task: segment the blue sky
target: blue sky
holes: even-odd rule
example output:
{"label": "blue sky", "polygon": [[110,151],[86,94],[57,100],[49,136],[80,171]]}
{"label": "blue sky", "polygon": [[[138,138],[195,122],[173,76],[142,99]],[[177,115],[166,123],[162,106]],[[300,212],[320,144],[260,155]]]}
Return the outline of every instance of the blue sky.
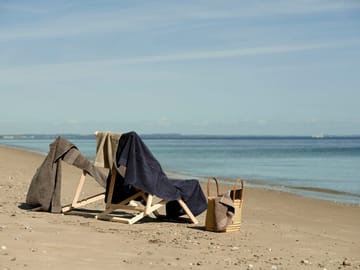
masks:
{"label": "blue sky", "polygon": [[360,134],[360,1],[328,1],[324,0],[282,1],[119,1],[112,0],[94,1],[33,1],[0,0],[0,134],[39,133],[91,133],[97,130],[127,131],[134,130],[140,133],[227,134],[250,135],[275,135]]}

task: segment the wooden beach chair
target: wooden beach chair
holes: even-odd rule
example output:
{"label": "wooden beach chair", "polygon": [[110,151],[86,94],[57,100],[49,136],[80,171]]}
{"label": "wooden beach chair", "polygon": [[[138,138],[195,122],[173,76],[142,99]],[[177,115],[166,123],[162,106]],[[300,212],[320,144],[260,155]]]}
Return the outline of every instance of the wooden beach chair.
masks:
{"label": "wooden beach chair", "polygon": [[[26,197],[26,203],[31,208],[37,211],[46,211],[56,213],[67,212],[74,208],[77,208],[100,199],[104,198],[104,194],[99,194],[93,195],[84,199],[80,200],[80,194],[87,175],[91,176],[98,184],[104,188],[106,187],[106,178],[104,174],[94,166],[92,162],[82,155],[77,147],[73,143],[62,137],[58,136],[50,145],[49,152],[42,163],[36,171],[31,181]],[[61,200],[62,181],[63,173],[62,166],[66,164],[69,166],[73,166],[82,172],[79,180],[79,184],[72,203],[64,206]],[[68,182],[69,185],[74,183]]]}
{"label": "wooden beach chair", "polygon": [[[111,173],[111,179],[109,185],[108,197],[107,197],[105,210],[103,212],[96,216],[97,219],[120,222],[122,223],[133,224],[147,216],[152,214],[156,217],[164,217],[159,214],[158,210],[162,207],[166,205],[167,201],[159,198],[151,194],[148,194],[143,191],[139,190],[134,194],[125,199],[118,203],[112,203],[112,199],[115,191],[114,189],[117,171],[114,167]],[[182,199],[178,199],[177,201],[184,211],[188,216],[190,220],[193,224],[198,224],[198,221],[186,204]],[[141,198],[141,202],[136,200]]]}
{"label": "wooden beach chair", "polygon": [[[105,210],[96,216],[97,219],[102,220],[113,221],[130,224],[133,224],[147,216],[153,215],[156,217],[162,217],[164,216],[159,214],[158,210],[166,205],[168,202],[151,194],[146,193],[142,190],[138,190],[125,199],[118,203],[112,203],[114,194],[119,191],[115,189],[115,183],[117,174],[121,174],[124,178],[126,171],[125,167],[116,168],[115,163],[116,152],[121,133],[107,132],[96,131],[96,157],[94,163],[96,167],[109,170],[110,174],[110,180],[108,184],[108,194],[106,200]],[[99,200],[105,199],[105,191],[101,193],[80,200],[79,198],[85,183],[86,173],[84,170],[80,177],[78,186],[72,203],[63,207],[61,211],[67,212]],[[192,223],[198,224],[198,221],[184,201],[181,199],[176,200],[187,216]]]}
{"label": "wooden beach chair", "polygon": [[[95,131],[96,139],[96,157],[94,162],[94,166],[100,169],[110,169],[117,146],[117,143],[119,139],[121,134],[116,134],[108,132],[103,132]],[[81,199],[80,198],[85,182],[87,178],[87,173],[84,169],[81,175],[79,181],[72,203],[62,207],[62,212],[65,213],[75,209],[100,200],[104,200],[105,196],[105,191],[85,198]]]}
{"label": "wooden beach chair", "polygon": [[[117,145],[113,141],[112,146],[112,159],[104,162],[103,165],[107,165],[111,171],[111,176],[108,185],[108,194],[107,194],[105,210],[103,212],[96,216],[97,219],[109,221],[113,221],[130,224],[133,224],[147,216],[152,215],[156,217],[160,217],[158,210],[166,205],[168,202],[151,194],[148,194],[141,190],[137,190],[130,196],[118,203],[112,203],[114,194],[119,191],[115,189],[115,183],[117,175],[118,174],[125,178],[126,168],[124,167],[117,168],[113,161],[115,157]],[[178,199],[177,201],[189,218],[192,223],[198,224],[198,221],[189,208],[182,199]],[[110,140],[118,139],[122,134],[108,133]],[[105,155],[105,157],[110,157],[109,155]],[[99,149],[103,149],[103,147],[99,147]]]}

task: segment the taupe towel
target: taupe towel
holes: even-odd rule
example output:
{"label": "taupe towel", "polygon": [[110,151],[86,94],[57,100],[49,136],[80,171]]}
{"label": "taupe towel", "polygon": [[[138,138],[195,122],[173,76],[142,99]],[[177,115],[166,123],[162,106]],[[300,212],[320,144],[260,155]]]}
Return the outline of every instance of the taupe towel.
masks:
{"label": "taupe towel", "polygon": [[228,226],[232,224],[232,219],[235,211],[234,204],[231,198],[230,197],[230,192],[226,192],[223,196],[219,197],[216,197],[214,203],[214,211],[215,227],[215,231],[225,231],[227,227]]}
{"label": "taupe towel", "polygon": [[75,145],[63,138],[59,136],[54,142],[50,144],[50,149],[48,154],[43,162],[36,172],[31,181],[26,198],[26,203],[34,209],[32,210],[46,211],[56,213],[61,213],[61,161],[62,160],[81,169],[86,171],[90,175],[102,186],[106,187],[106,176],[102,174],[99,170],[95,168],[93,164],[83,156],[81,154]]}
{"label": "taupe towel", "polygon": [[121,136],[121,134],[119,133],[107,132],[100,132],[98,131],[94,134],[96,134],[96,156],[94,164],[96,166],[111,169],[113,166],[113,162],[115,158],[116,152],[118,147],[118,143]]}

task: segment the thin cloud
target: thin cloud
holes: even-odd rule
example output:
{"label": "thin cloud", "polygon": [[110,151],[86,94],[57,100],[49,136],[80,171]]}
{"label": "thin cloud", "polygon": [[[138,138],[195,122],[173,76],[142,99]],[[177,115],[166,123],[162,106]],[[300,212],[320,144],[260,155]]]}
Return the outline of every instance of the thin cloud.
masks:
{"label": "thin cloud", "polygon": [[230,10],[228,9],[215,9],[199,7],[198,8],[194,8],[188,11],[187,15],[194,18],[203,19],[231,19],[251,17],[278,16],[276,15],[300,15],[320,13],[328,13],[348,10],[353,11],[356,9],[360,9],[360,2],[352,1],[325,1],[313,1],[315,0],[308,1],[279,1],[275,2],[271,1],[267,2],[261,2],[261,3],[254,1],[249,6],[243,5],[238,9],[234,8]]}
{"label": "thin cloud", "polygon": [[319,49],[340,47],[344,46],[353,45],[360,45],[360,40],[352,40],[350,41],[334,42],[314,43],[310,44],[290,45],[283,45],[267,47],[249,48],[238,49],[230,50],[208,51],[200,51],[183,53],[164,55],[151,56],[118,60],[115,62],[128,64],[145,63],[168,62],[202,60],[220,59],[247,56],[253,56],[267,54],[277,54]]}
{"label": "thin cloud", "polygon": [[109,18],[103,19],[102,16],[92,18],[90,14],[81,18],[76,18],[72,17],[66,18],[59,18],[49,23],[46,21],[40,21],[28,27],[24,27],[10,28],[0,31],[0,40],[4,40],[33,39],[41,39],[65,37],[71,37],[85,34],[111,32],[118,32],[131,31],[135,29],[134,19],[133,22],[121,19],[121,20],[114,18]]}
{"label": "thin cloud", "polygon": [[39,7],[39,6],[34,7],[33,5],[22,4],[16,3],[7,2],[5,3],[0,3],[0,10],[3,12],[13,12],[20,13],[33,14],[37,15],[46,13],[47,11],[48,10],[43,7]]}
{"label": "thin cloud", "polygon": [[230,50],[200,51],[148,56],[124,58],[112,60],[101,60],[74,62],[70,62],[58,64],[47,64],[8,68],[0,69],[2,74],[7,74],[4,79],[11,77],[10,74],[14,74],[18,72],[28,74],[27,77],[33,77],[34,73],[44,74],[42,73],[53,74],[54,69],[58,75],[61,70],[73,70],[76,74],[79,69],[90,73],[98,73],[101,66],[101,69],[111,69],[119,66],[131,64],[144,64],[187,61],[191,61],[212,60],[221,59],[242,57],[263,55],[270,54],[281,54],[322,49],[343,47],[348,46],[355,46],[360,45],[360,40],[346,40],[348,41],[343,41],[316,43],[289,45],[282,45],[265,47],[247,48],[243,48]]}
{"label": "thin cloud", "polygon": [[[43,17],[39,16],[34,17],[34,21],[31,25],[27,22],[8,27],[0,30],[0,40],[34,39],[68,37],[97,33],[112,32],[121,32],[142,31],[154,28],[155,29],[167,28],[173,25],[198,22],[202,20],[207,21],[214,21],[226,19],[238,19],[252,17],[259,17],[263,18],[269,16],[307,14],[348,10],[352,11],[356,9],[360,9],[360,3],[348,1],[344,2],[334,1],[282,1],[274,3],[255,2],[250,5],[234,5],[231,9],[211,4],[206,6],[194,2],[191,6],[179,5],[174,5],[144,4],[135,8],[120,8],[116,11],[110,10],[103,10],[99,11],[90,9],[73,12],[66,14],[67,7],[62,6],[62,12],[57,12],[54,8],[39,6],[34,7],[27,5],[14,4],[0,5],[2,9],[21,13],[25,12],[34,14],[39,13],[43,13],[47,15]],[[69,6],[69,10],[73,11],[73,7]]]}

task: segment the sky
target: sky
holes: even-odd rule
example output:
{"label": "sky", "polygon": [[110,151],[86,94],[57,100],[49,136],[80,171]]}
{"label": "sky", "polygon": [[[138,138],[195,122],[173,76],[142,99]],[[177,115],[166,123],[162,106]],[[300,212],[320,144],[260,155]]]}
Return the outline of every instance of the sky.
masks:
{"label": "sky", "polygon": [[0,134],[49,133],[71,133],[90,134],[97,130],[107,130],[122,132],[133,130],[141,134],[164,133],[230,135],[352,135],[360,133],[360,1],[303,0],[285,1],[228,1],[224,0],[192,1],[172,1],[60,0],[56,1],[38,0],[0,0]]}

